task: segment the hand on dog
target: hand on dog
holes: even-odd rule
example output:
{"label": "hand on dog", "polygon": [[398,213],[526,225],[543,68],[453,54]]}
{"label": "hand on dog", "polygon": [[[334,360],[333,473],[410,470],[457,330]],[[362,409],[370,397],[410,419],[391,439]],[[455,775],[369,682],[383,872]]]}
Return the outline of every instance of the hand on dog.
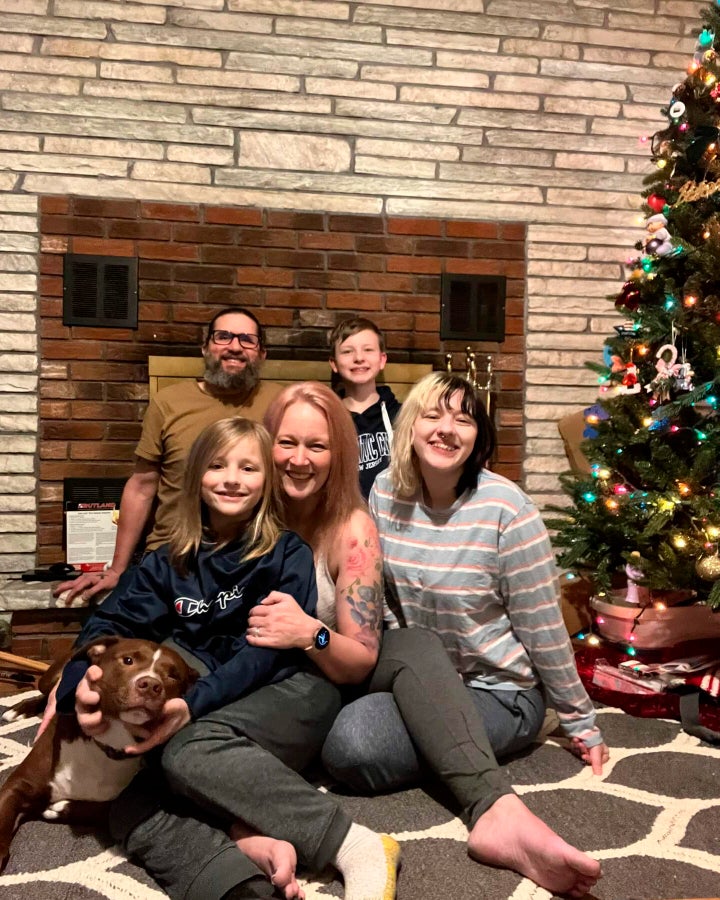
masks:
{"label": "hand on dog", "polygon": [[102,734],[109,728],[109,724],[103,720],[102,712],[98,707],[100,700],[100,694],[95,690],[94,683],[102,678],[104,672],[98,665],[91,665],[85,675],[76,688],[75,703],[75,710],[78,722],[83,732],[89,737],[95,737]]}
{"label": "hand on dog", "polygon": [[157,746],[162,745],[191,720],[189,708],[185,700],[181,698],[176,698],[167,701],[163,708],[162,714],[157,723],[152,729],[148,729],[148,736],[136,745],[124,747],[125,752],[131,755],[142,754]]}

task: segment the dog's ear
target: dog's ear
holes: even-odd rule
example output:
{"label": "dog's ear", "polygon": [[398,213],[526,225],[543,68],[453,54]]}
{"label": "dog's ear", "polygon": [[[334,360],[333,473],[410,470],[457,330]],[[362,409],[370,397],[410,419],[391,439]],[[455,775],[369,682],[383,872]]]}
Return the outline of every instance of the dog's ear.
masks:
{"label": "dog's ear", "polygon": [[74,652],[71,658],[73,660],[87,658],[91,664],[97,664],[109,647],[115,645],[121,638],[115,635],[103,635],[83,645]]}

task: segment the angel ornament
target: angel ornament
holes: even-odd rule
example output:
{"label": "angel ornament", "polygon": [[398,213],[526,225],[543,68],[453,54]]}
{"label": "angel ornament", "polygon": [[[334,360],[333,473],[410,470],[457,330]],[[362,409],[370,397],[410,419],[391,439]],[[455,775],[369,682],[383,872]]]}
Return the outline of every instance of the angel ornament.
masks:
{"label": "angel ornament", "polygon": [[[654,398],[660,402],[664,402],[670,399],[670,389],[676,386],[676,381],[682,367],[677,362],[677,348],[672,344],[665,344],[658,349],[656,356],[657,360],[656,367],[657,375],[645,387],[646,391],[651,392]],[[666,359],[666,354],[670,355]]]}

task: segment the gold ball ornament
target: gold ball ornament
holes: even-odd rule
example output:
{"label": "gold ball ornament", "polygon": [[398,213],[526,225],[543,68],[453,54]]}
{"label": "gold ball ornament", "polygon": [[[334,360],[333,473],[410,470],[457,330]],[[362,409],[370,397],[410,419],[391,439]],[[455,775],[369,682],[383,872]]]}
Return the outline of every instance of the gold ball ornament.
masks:
{"label": "gold ball ornament", "polygon": [[697,573],[702,579],[713,582],[720,579],[720,556],[715,555],[702,558],[696,562],[695,569]]}

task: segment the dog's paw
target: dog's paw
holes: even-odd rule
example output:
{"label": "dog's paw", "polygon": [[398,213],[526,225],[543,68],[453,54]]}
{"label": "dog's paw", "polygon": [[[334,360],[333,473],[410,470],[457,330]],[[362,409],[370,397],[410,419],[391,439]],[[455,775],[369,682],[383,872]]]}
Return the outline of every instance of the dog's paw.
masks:
{"label": "dog's paw", "polygon": [[40,696],[35,696],[20,702],[6,710],[2,715],[2,720],[6,722],[12,722],[24,719],[41,716],[47,702],[47,698]]}
{"label": "dog's paw", "polygon": [[60,818],[70,805],[70,800],[62,800],[64,801],[59,801],[52,804],[42,813],[42,818],[48,821],[54,821]]}

